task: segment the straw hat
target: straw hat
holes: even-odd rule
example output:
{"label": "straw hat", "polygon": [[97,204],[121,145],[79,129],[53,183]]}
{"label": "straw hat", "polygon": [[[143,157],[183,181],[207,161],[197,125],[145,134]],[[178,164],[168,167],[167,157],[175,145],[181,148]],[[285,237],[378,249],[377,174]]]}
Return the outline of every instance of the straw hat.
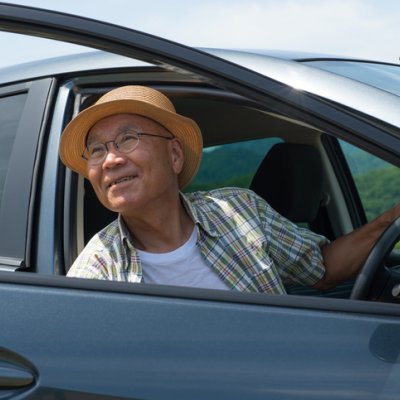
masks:
{"label": "straw hat", "polygon": [[199,167],[202,154],[202,136],[198,125],[192,120],[176,113],[175,107],[167,97],[157,90],[142,86],[125,86],[113,90],[102,96],[95,104],[79,113],[66,127],[63,132],[61,138],[59,152],[61,160],[67,167],[87,178],[86,161],[82,157],[85,147],[86,136],[93,126],[102,119],[115,114],[130,113],[140,115],[156,121],[182,141],[184,154],[184,165],[179,177],[179,187],[183,188],[193,179]]}

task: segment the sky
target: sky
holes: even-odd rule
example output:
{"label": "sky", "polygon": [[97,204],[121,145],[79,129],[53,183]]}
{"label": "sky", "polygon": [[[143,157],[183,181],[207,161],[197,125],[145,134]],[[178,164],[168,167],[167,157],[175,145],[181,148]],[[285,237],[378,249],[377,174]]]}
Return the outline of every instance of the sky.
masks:
{"label": "sky", "polygon": [[[399,64],[400,50],[400,1],[395,0],[187,0],[16,0],[8,3],[51,9],[109,22],[149,33],[191,46],[204,47],[242,48],[277,50],[290,50],[366,58]],[[42,39],[28,39],[19,35],[0,32],[0,48],[2,52],[0,67],[22,62],[61,55],[85,50],[76,46],[56,43]]]}

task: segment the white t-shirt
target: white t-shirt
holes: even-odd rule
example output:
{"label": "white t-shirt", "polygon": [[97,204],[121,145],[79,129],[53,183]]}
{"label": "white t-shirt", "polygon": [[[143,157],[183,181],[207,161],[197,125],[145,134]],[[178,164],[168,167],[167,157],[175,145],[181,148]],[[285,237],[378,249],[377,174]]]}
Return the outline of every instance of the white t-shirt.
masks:
{"label": "white t-shirt", "polygon": [[148,283],[172,285],[216,289],[229,289],[228,287],[206,263],[202,257],[199,249],[196,245],[197,239],[197,230],[195,227],[187,242],[177,249],[173,251],[165,253],[153,253],[137,250],[142,265],[144,282]]}

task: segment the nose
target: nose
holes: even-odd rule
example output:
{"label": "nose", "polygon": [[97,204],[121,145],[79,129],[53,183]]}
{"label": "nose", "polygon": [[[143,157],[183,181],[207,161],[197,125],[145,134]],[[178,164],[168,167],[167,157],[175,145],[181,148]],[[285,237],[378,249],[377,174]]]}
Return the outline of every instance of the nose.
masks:
{"label": "nose", "polygon": [[114,144],[115,143],[108,143],[107,148],[107,153],[102,165],[104,169],[105,168],[112,168],[118,165],[120,165],[124,164],[126,160],[126,156],[122,153],[117,150]]}

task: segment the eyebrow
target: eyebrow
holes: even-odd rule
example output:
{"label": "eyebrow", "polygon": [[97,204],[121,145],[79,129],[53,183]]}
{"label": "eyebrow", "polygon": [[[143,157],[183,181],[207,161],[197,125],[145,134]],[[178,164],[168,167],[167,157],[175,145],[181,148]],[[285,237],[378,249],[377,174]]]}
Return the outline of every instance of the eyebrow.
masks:
{"label": "eyebrow", "polygon": [[[131,124],[126,124],[118,127],[116,136],[117,136],[121,133],[130,130],[140,131],[138,127],[136,125],[136,127]],[[86,137],[85,141],[85,145],[86,147],[93,142],[92,138],[89,136],[91,136],[91,132],[89,131]]]}

